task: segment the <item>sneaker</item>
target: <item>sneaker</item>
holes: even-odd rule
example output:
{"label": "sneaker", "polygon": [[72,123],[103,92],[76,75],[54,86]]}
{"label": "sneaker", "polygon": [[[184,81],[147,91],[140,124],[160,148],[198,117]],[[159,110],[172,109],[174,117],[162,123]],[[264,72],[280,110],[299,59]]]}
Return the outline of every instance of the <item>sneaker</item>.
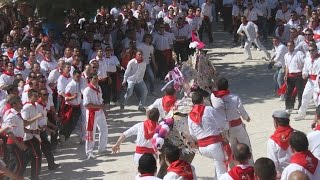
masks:
{"label": "sneaker", "polygon": [[61,164],[52,164],[54,165],[49,165],[48,168],[50,170],[55,170],[59,168],[60,166],[61,168]]}
{"label": "sneaker", "polygon": [[64,135],[60,135],[59,139],[60,143],[60,144],[64,144],[65,142],[65,136]]}
{"label": "sneaker", "polygon": [[94,159],[96,157],[91,153],[87,155],[87,160]]}
{"label": "sneaker", "polygon": [[139,106],[138,109],[138,110],[142,112],[146,112],[146,110],[143,106]]}
{"label": "sneaker", "polygon": [[279,101],[284,101],[285,100],[284,95],[282,95],[279,97]]}

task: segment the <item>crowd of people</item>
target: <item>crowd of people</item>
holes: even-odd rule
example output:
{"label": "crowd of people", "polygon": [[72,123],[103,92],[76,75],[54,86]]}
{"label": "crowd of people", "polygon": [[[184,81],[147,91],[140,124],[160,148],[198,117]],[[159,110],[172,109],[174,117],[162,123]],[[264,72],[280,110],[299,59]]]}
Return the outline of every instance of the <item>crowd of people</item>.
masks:
{"label": "crowd of people", "polygon": [[[120,110],[124,110],[129,98],[135,93],[139,101],[138,111],[147,112],[147,120],[137,124],[122,134],[111,150],[115,153],[119,151],[121,143],[129,136],[137,135],[137,145],[134,161],[138,166],[137,179],[156,179],[156,152],[152,144],[159,119],[165,118],[176,106],[175,87],[170,85],[165,88],[166,95],[158,99],[146,110],[145,103],[148,96],[157,96],[156,84],[164,80],[166,75],[176,66],[180,66],[194,51],[189,46],[190,42],[195,42],[209,44],[214,42],[212,31],[213,22],[218,20],[218,13],[223,18],[224,30],[233,34],[235,47],[238,43],[244,48],[246,61],[252,59],[251,48],[256,46],[265,53],[266,60],[270,61],[269,68],[275,67],[275,93],[286,88],[280,97],[285,99],[286,111],[276,111],[273,115],[276,130],[268,142],[268,158],[259,158],[254,164],[250,141],[242,120],[250,121],[250,117],[244,108],[239,97],[228,90],[228,80],[224,78],[217,80],[215,92],[204,97],[203,93],[196,92],[192,94],[192,109],[188,116],[189,133],[194,141],[193,145],[203,156],[213,159],[216,179],[303,179],[320,180],[319,148],[320,108],[317,109],[317,118],[313,124],[314,132],[307,136],[303,133],[292,129],[289,124],[289,117],[294,107],[296,95],[298,95],[299,119],[304,119],[309,102],[313,96],[318,107],[320,59],[317,42],[320,36],[318,1],[298,1],[279,2],[275,0],[245,1],[226,0],[214,2],[210,0],[156,0],[136,0],[119,7],[100,7],[94,17],[89,17],[84,13],[74,9],[67,11],[64,24],[64,31],[59,33],[54,29],[45,29],[41,21],[33,17],[24,17],[8,5],[0,4],[1,34],[3,38],[1,45],[0,107],[2,148],[4,157],[0,172],[13,179],[23,179],[27,165],[31,165],[31,179],[39,179],[43,154],[47,160],[49,170],[55,170],[61,166],[55,162],[53,152],[59,145],[68,141],[72,133],[77,133],[80,143],[85,143],[85,150],[88,160],[95,158],[94,151],[96,128],[99,130],[98,155],[107,155],[108,133],[107,117],[110,106],[119,106]],[[180,159],[181,149],[167,144],[163,151],[164,159],[159,159],[168,165],[167,174],[159,177],[165,179],[196,179],[196,168],[186,161]],[[266,42],[269,34],[275,34],[272,40],[275,51],[273,58],[261,42]],[[230,169],[226,166],[226,154],[228,154]],[[204,99],[210,100],[211,104],[206,104]],[[229,153],[224,151],[229,148]]]}

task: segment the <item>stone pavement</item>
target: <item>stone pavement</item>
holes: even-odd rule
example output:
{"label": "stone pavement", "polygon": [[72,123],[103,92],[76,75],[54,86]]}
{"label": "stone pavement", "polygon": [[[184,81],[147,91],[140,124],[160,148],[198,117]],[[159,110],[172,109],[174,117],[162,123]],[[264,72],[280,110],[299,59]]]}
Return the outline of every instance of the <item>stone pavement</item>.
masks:
{"label": "stone pavement", "polygon": [[[252,120],[250,123],[245,123],[249,134],[253,150],[253,155],[254,159],[261,157],[266,156],[266,143],[268,138],[274,130],[273,122],[271,115],[274,110],[284,109],[284,101],[279,101],[273,92],[273,82],[272,78],[274,70],[267,70],[268,63],[262,59],[262,51],[252,50],[254,60],[244,61],[243,49],[236,47],[232,47],[232,36],[226,32],[214,31],[214,42],[209,48],[208,54],[221,76],[226,76],[229,80],[231,92],[239,94]],[[135,150],[134,137],[129,138],[123,143],[119,154],[110,154],[106,156],[97,157],[96,159],[86,161],[85,158],[84,146],[77,143],[76,137],[72,137],[67,142],[55,155],[56,161],[62,164],[62,168],[52,172],[47,170],[47,165],[44,161],[41,175],[41,179],[95,179],[118,180],[129,180],[134,178],[137,168],[133,163],[133,155]],[[143,121],[145,117],[143,113],[137,111],[137,106],[131,104],[124,112],[120,112],[118,107],[112,108],[109,113],[108,121],[109,129],[108,150],[111,150],[111,145],[115,143],[119,135],[124,131],[136,123]],[[214,173],[213,162],[197,153],[192,164],[195,166],[198,179],[202,180],[211,179]],[[306,120],[296,121],[292,119],[291,123],[293,128],[306,132],[306,133],[311,131],[310,125],[312,121],[314,111],[314,107],[310,107]],[[148,97],[147,105],[151,104],[156,97]],[[132,104],[136,104],[136,98],[132,97]],[[272,52],[269,43],[268,49]],[[298,115],[292,114],[292,118]],[[161,91],[158,96],[161,96]]]}

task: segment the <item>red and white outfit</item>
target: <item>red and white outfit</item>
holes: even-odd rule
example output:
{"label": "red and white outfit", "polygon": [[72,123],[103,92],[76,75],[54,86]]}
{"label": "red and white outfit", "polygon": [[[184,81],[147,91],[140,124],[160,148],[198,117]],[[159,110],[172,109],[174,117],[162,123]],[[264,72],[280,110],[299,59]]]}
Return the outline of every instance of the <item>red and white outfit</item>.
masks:
{"label": "red and white outfit", "polygon": [[180,179],[187,180],[197,180],[197,176],[196,176],[194,167],[187,162],[183,160],[178,160],[173,162],[172,162],[167,169],[167,173],[164,177],[163,180],[182,180]]}
{"label": "red and white outfit", "polygon": [[289,165],[290,158],[292,154],[291,148],[289,146],[289,140],[290,136],[293,131],[293,129],[289,126],[279,126],[274,133],[268,140],[267,145],[267,155],[274,163],[277,171],[281,173],[284,169],[286,167]]}
{"label": "red and white outfit", "polygon": [[53,60],[44,59],[42,62],[41,60],[40,67],[42,71],[47,73],[48,75],[52,70],[56,69],[58,64],[57,61]]}
{"label": "red and white outfit", "polygon": [[21,74],[23,79],[26,80],[30,72],[27,68],[23,67],[15,67],[14,69],[14,73],[15,75],[20,74]]}
{"label": "red and white outfit", "polygon": [[86,108],[87,129],[86,146],[86,154],[88,155],[92,154],[95,143],[95,134],[97,126],[99,130],[99,144],[98,151],[102,152],[106,150],[107,143],[108,139],[108,128],[105,115],[103,110],[102,109],[94,108],[87,108],[86,106],[89,104],[102,104],[103,102],[101,90],[100,86],[95,87],[91,84],[89,84],[87,88],[83,91],[83,104]]}
{"label": "red and white outfit", "polygon": [[320,125],[317,125],[313,132],[310,132],[307,136],[309,144],[309,148],[310,152],[312,152],[314,156],[316,156],[319,160],[320,158],[320,140],[319,142],[320,136]]}
{"label": "red and white outfit", "polygon": [[70,75],[71,74],[66,74],[62,73],[58,79],[57,82],[57,91],[59,95],[61,95],[65,93],[65,89],[67,85],[71,82],[72,78]]}
{"label": "red and white outfit", "polygon": [[316,180],[320,179],[320,164],[319,159],[317,159],[310,151],[306,151],[304,152],[297,152],[293,154],[291,158],[290,163],[284,170],[282,173],[281,178],[281,180],[288,180],[289,175],[293,172],[297,170],[301,171],[307,175],[310,179],[311,180]]}
{"label": "red and white outfit", "polygon": [[224,115],[220,113],[214,108],[210,106],[206,106],[202,104],[194,105],[192,110],[189,114],[188,119],[188,123],[190,135],[196,140],[199,146],[199,152],[204,156],[213,159],[215,168],[215,175],[214,179],[220,179],[221,175],[227,172],[226,166],[224,162],[226,160],[225,155],[223,148],[223,139],[220,133],[227,128],[227,124]]}
{"label": "red and white outfit", "polygon": [[174,96],[166,95],[161,98],[156,99],[156,101],[147,108],[150,110],[153,108],[157,108],[159,111],[159,115],[160,113],[159,119],[167,118],[166,117],[169,111],[170,111],[175,107],[176,97]]}
{"label": "red and white outfit", "polygon": [[228,172],[222,175],[219,180],[254,180],[254,168],[252,166],[248,165],[241,164],[236,166],[235,166]]}
{"label": "red and white outfit", "polygon": [[7,71],[3,71],[0,77],[0,87],[1,87],[5,85],[9,85],[13,84],[14,78],[14,73],[12,73]]}
{"label": "red and white outfit", "polygon": [[136,142],[136,150],[134,156],[134,162],[137,166],[139,164],[139,160],[141,156],[145,153],[148,153],[155,154],[155,152],[152,146],[151,140],[155,132],[156,126],[157,128],[157,123],[151,120],[148,119],[143,122],[138,123],[133,126],[124,132],[123,134],[125,137],[129,137],[133,135],[137,135]]}
{"label": "red and white outfit", "polygon": [[[35,102],[34,104],[30,102],[26,102],[24,105],[22,110],[21,111],[21,115],[24,120],[28,120],[38,115],[39,113],[38,111]],[[40,134],[37,134],[25,133],[24,140],[25,141],[32,139],[34,137],[36,138],[41,142]],[[26,125],[26,129],[31,130],[38,130],[39,128],[39,120],[38,120],[27,126]]]}
{"label": "red and white outfit", "polygon": [[174,27],[176,23],[177,19],[177,16],[170,17],[172,16],[168,15],[164,17],[163,20],[165,24],[169,24],[170,28]]}
{"label": "red and white outfit", "polygon": [[[244,124],[241,119],[249,120],[249,116],[244,107],[241,101],[240,97],[234,94],[230,94],[230,90],[222,90],[220,91],[214,91],[211,95],[211,101],[213,108],[215,108],[219,113],[224,115],[226,122],[229,126],[229,141],[232,147],[233,146],[234,146],[238,143],[243,143],[249,146],[251,150],[251,145],[249,137]],[[250,164],[251,162],[253,166],[253,161],[251,157]]]}

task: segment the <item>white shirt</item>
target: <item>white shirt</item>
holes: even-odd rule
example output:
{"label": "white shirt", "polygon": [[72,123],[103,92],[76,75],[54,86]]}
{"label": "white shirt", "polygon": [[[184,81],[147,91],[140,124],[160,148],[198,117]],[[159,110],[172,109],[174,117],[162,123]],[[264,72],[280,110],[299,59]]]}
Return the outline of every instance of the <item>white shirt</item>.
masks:
{"label": "white shirt", "polygon": [[213,21],[212,10],[212,4],[203,3],[201,6],[201,17],[207,16],[207,18],[208,16],[211,23]]}
{"label": "white shirt", "polygon": [[177,17],[179,16],[169,17],[169,15],[168,15],[164,17],[163,20],[165,24],[169,24],[170,28],[174,27],[176,25]]}
{"label": "white shirt", "polygon": [[223,114],[227,122],[228,121],[235,120],[240,118],[241,117],[246,120],[249,119],[249,116],[244,107],[241,101],[240,97],[234,94],[230,94],[223,97],[224,98],[219,98],[215,97],[213,93],[212,93],[210,97],[213,108],[214,108],[221,114]]}
{"label": "white shirt", "polygon": [[56,69],[57,65],[57,62],[55,60],[49,61],[43,61],[45,60],[41,61],[40,66],[41,70],[49,74],[52,70]]}
{"label": "white shirt", "polygon": [[106,60],[103,56],[100,60],[97,56],[96,59],[97,60],[99,64],[98,73],[97,73],[99,78],[106,78],[107,76],[107,65]]}
{"label": "white shirt", "polygon": [[154,103],[149,106],[148,109],[151,110],[153,108],[157,108],[159,111],[159,119],[165,118],[167,115],[166,111],[163,109],[162,102],[162,98],[157,98],[159,99],[156,99]]}
{"label": "white shirt", "polygon": [[297,28],[300,23],[299,19],[295,21],[294,22],[291,18],[287,23],[287,25],[288,25],[292,28],[296,28],[297,30]]}
{"label": "white shirt", "polygon": [[43,127],[47,125],[47,118],[48,120],[47,115],[47,105],[46,103],[44,107],[42,104],[38,103],[36,103],[36,108],[38,112],[43,114],[43,117],[39,120],[38,121],[38,125],[39,127]]}
{"label": "white shirt", "polygon": [[117,66],[121,65],[120,64],[120,63],[117,57],[112,55],[113,56],[107,57],[105,59],[106,65],[107,69],[106,67],[107,72],[113,73],[117,71]]}
{"label": "white shirt", "polygon": [[142,42],[143,40],[143,38],[145,34],[144,28],[143,30],[141,27],[139,31],[136,31],[136,41],[138,42]]}
{"label": "white shirt", "polygon": [[245,26],[243,23],[242,23],[237,31],[238,35],[241,31],[244,31],[249,41],[252,41],[256,39],[258,31],[258,29],[257,25],[250,21],[249,20]]}
{"label": "white shirt", "polygon": [[138,174],[135,178],[135,180],[161,180],[161,179],[155,176],[146,176],[142,177]]}
{"label": "white shirt", "polygon": [[300,51],[306,55],[307,55],[308,52],[309,54],[308,50],[309,46],[306,41],[303,41],[298,44],[296,44],[295,50]]}
{"label": "white shirt", "polygon": [[26,68],[19,68],[15,67],[14,69],[14,73],[15,75],[20,74],[21,74],[23,79],[26,80],[30,72],[30,70]]}
{"label": "white shirt", "polygon": [[128,63],[127,68],[124,75],[124,80],[128,82],[135,83],[139,83],[143,81],[144,73],[145,75],[146,66],[146,62],[144,62],[138,63],[136,59],[131,59]]}
{"label": "white shirt", "polygon": [[288,180],[289,175],[293,172],[297,170],[301,171],[307,175],[310,179],[311,180],[319,180],[320,178],[320,163],[318,159],[318,164],[316,169],[313,175],[307,170],[301,166],[297,164],[293,163],[292,163],[286,167],[282,173],[281,178],[281,180]]}
{"label": "white shirt", "polygon": [[274,163],[277,171],[282,172],[286,166],[287,167],[289,164],[290,158],[292,154],[291,149],[289,146],[287,150],[283,150],[283,149],[279,147],[279,145],[275,143],[275,141],[270,138],[269,138],[267,142],[267,155]]}
{"label": "white shirt", "polygon": [[16,138],[17,137],[23,138],[24,136],[24,122],[22,118],[19,114],[15,109],[12,108],[8,110],[3,117],[3,122],[2,127],[6,127],[10,125],[14,125],[17,127],[14,127],[8,130],[7,132],[12,132]]}
{"label": "white shirt", "polygon": [[299,35],[295,38],[293,39],[295,40],[293,40],[295,44],[296,47],[299,43],[300,43],[305,40],[304,36],[300,35]]}
{"label": "white shirt", "polygon": [[[35,103],[34,105],[30,103],[26,103],[23,107],[21,111],[21,115],[24,120],[31,120],[29,119],[33,118],[39,114],[39,113],[37,109]],[[40,142],[41,140],[40,135],[36,135],[28,133],[25,133],[24,140],[25,141],[32,139],[34,137],[36,137]],[[38,130],[38,122],[39,120],[36,121],[24,128],[31,130]]]}
{"label": "white shirt", "polygon": [[55,69],[51,71],[48,76],[48,83],[57,83],[57,81],[61,74],[59,70],[60,69]]}
{"label": "white shirt", "polygon": [[280,19],[284,21],[284,22],[288,22],[291,17],[291,11],[289,9],[285,12],[284,13],[281,9],[277,11],[275,19],[278,20],[276,19]]}
{"label": "white shirt", "polygon": [[136,146],[146,147],[148,148],[152,148],[152,146],[151,139],[147,140],[144,136],[144,122],[141,122],[136,124],[127,130],[123,133],[126,138],[131,137],[129,136],[137,135],[136,141]]}
{"label": "white shirt", "polygon": [[183,26],[179,28],[176,26],[175,25],[172,29],[172,33],[173,32],[176,38],[180,36],[184,36],[188,39],[192,37],[191,36],[192,30],[190,25],[188,24],[187,24],[183,25]]}
{"label": "white shirt", "polygon": [[151,55],[154,54],[154,49],[153,45],[148,45],[145,43],[140,43],[137,45],[137,49],[142,51],[143,53],[143,60],[147,63],[145,64],[149,64],[150,63]]}
{"label": "white shirt", "polygon": [[241,7],[241,10],[240,7],[236,4],[234,4],[232,10],[232,16],[238,17],[241,18],[239,17],[244,16],[244,11]]}
{"label": "white shirt", "polygon": [[202,21],[201,17],[193,16],[188,16],[187,15],[186,20],[192,28],[192,30],[196,30],[197,31],[200,27],[202,23]]}
{"label": "white shirt", "polygon": [[261,12],[264,17],[271,17],[271,12],[270,5],[269,7],[267,1],[263,2],[265,3],[257,2],[254,4],[255,8]]}
{"label": "white shirt", "polygon": [[309,149],[315,157],[316,156],[319,160],[320,158],[320,143],[319,138],[320,140],[320,131],[318,130],[310,132],[307,136],[309,144]]}
{"label": "white shirt", "polygon": [[6,74],[1,74],[0,79],[0,87],[4,86],[5,85],[9,85],[13,84],[14,78],[14,76],[10,76]]}
{"label": "white shirt", "polygon": [[267,0],[268,6],[272,9],[273,9],[277,8],[278,2],[278,0]]}
{"label": "white shirt", "polygon": [[223,130],[227,129],[227,126],[224,115],[220,113],[214,108],[210,106],[206,106],[203,115],[201,124],[198,125],[191,120],[189,115],[188,118],[188,123],[190,135],[196,139],[196,140],[203,139],[203,138],[215,135],[219,135]]}
{"label": "white shirt", "polygon": [[304,64],[304,60],[305,56],[302,52],[298,51],[293,51],[292,53],[288,52],[286,53],[284,57],[285,61],[285,65],[288,69],[289,73],[295,73],[302,72]]}
{"label": "white shirt", "polygon": [[65,89],[67,85],[71,82],[72,78],[70,75],[70,77],[66,77],[62,75],[61,74],[57,81],[57,90],[59,95],[63,95],[61,94],[65,93]]}
{"label": "white shirt", "polygon": [[155,49],[156,49],[161,51],[171,49],[170,45],[173,44],[173,43],[170,33],[166,32],[163,33],[165,34],[155,33],[154,34],[153,38],[153,42]]}
{"label": "white shirt", "polygon": [[[98,92],[94,90],[90,87],[85,88],[83,92],[83,105],[86,106],[91,103],[94,104],[102,104],[103,102],[102,96],[101,89],[99,85],[98,84],[96,88],[100,91]],[[101,109],[100,111],[102,111]]]}
{"label": "white shirt", "polygon": [[263,13],[256,8],[252,8],[250,11],[250,9],[246,9],[244,12],[244,14],[246,17],[248,21],[256,21],[258,20],[258,16],[263,16]]}
{"label": "white shirt", "polygon": [[[75,80],[72,79],[68,84],[65,89],[65,103],[71,105],[80,105],[81,101],[81,94],[80,87],[80,83],[75,81]],[[66,97],[69,97],[74,95],[77,94],[77,97],[75,99],[68,101],[66,101]]]}
{"label": "white shirt", "polygon": [[[227,173],[222,174],[219,179],[220,180],[235,180],[229,175],[228,171]],[[249,165],[245,165],[241,164],[236,166],[243,168],[241,169],[245,169],[251,166]]]}
{"label": "white shirt", "polygon": [[277,46],[275,46],[275,50],[276,50],[275,54],[275,58],[273,59],[275,62],[275,64],[273,64],[277,67],[284,67],[285,63],[284,57],[285,55],[288,51],[287,47],[283,44],[281,43]]}
{"label": "white shirt", "polygon": [[307,76],[310,75],[318,75],[320,72],[320,58],[318,58],[312,63],[311,57],[306,57],[305,60],[305,62],[303,70],[303,74]]}
{"label": "white shirt", "polygon": [[289,40],[290,38],[290,26],[286,24],[284,26],[284,30],[282,34],[280,36],[279,32],[279,28],[280,27],[276,28],[275,33],[275,35],[277,38],[278,36],[281,42],[286,44]]}
{"label": "white shirt", "polygon": [[168,15],[168,11],[164,11],[163,10],[159,11],[159,13],[157,15],[156,19],[164,18]]}

